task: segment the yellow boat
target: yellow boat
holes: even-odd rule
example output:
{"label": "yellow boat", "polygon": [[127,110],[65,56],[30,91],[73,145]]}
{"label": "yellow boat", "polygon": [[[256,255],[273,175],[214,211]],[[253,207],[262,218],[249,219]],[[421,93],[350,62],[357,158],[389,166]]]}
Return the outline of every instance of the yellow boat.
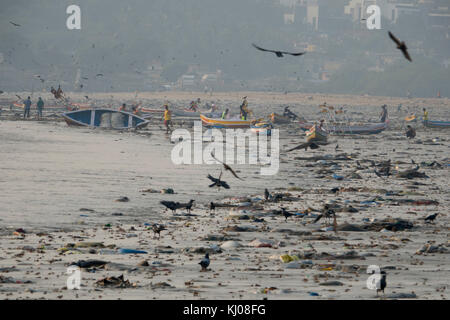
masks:
{"label": "yellow boat", "polygon": [[217,119],[209,118],[201,114],[200,115],[201,120],[203,124],[203,125],[207,127],[224,128],[250,128],[251,124],[261,120],[249,120],[227,119]]}
{"label": "yellow boat", "polygon": [[320,128],[316,125],[313,125],[313,126],[310,130],[306,131],[306,137],[307,141],[311,141],[326,142],[327,140],[328,133],[324,130]]}

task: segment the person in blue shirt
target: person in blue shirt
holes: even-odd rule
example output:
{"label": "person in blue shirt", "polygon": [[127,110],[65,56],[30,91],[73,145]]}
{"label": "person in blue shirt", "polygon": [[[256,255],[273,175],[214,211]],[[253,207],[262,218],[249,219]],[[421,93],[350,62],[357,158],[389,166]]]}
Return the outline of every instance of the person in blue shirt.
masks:
{"label": "person in blue shirt", "polygon": [[30,117],[30,111],[32,102],[31,101],[29,95],[27,99],[27,100],[24,101],[24,119]]}
{"label": "person in blue shirt", "polygon": [[39,121],[41,117],[42,118],[43,109],[44,107],[44,103],[41,97],[39,97],[38,101],[36,105],[37,105],[37,111],[38,119]]}

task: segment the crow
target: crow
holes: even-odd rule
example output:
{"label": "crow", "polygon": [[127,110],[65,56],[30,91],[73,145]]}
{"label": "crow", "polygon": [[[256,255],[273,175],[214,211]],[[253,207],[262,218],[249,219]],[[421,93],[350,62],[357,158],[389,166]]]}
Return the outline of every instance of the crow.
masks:
{"label": "crow", "polygon": [[215,212],[216,205],[212,202],[210,202],[210,207],[209,205],[210,213],[213,211]]}
{"label": "crow", "polygon": [[329,222],[328,220],[335,216],[335,211],[332,209],[330,209],[328,204],[325,204],[324,208],[323,209],[321,214],[315,219],[313,223],[319,222],[318,221],[322,218],[326,218],[327,220],[327,224],[329,224]]}
{"label": "crow", "polygon": [[268,200],[272,197],[267,188],[266,188],[264,192],[264,197],[266,201]]}
{"label": "crow", "polygon": [[281,212],[285,218],[286,223],[287,222],[287,218],[295,215],[287,211],[286,210],[284,207],[281,207],[281,211],[283,212]]}
{"label": "crow", "polygon": [[401,50],[405,58],[411,62],[412,62],[412,60],[407,50],[408,49],[405,43],[406,42],[401,41],[397,38],[389,31],[388,33],[390,37],[397,45],[397,49]]}
{"label": "crow", "polygon": [[179,202],[167,201],[161,201],[159,202],[167,208],[171,210],[174,214],[179,207],[180,209],[180,204]]}
{"label": "crow", "polygon": [[187,204],[183,204],[183,205],[187,210],[190,214],[191,210],[193,203],[195,200],[191,199]]}
{"label": "crow", "polygon": [[385,289],[387,285],[386,276],[387,276],[385,271],[381,271],[381,278],[379,283],[380,287],[376,290],[378,297],[378,292],[381,291],[383,292],[383,296],[385,294],[384,289]]}
{"label": "crow", "polygon": [[22,25],[12,22],[13,21],[9,21],[10,23],[11,24],[17,27],[20,27]]}
{"label": "crow", "polygon": [[207,253],[206,252],[205,257],[198,263],[201,265],[202,269],[202,271],[207,271],[207,269],[210,264],[209,254]]}
{"label": "crow", "polygon": [[217,161],[221,163],[226,171],[230,171],[236,178],[241,180],[244,181],[240,177],[239,178],[232,168],[228,165],[221,161],[216,158],[215,157],[213,153],[211,151],[211,156]]}
{"label": "crow", "polygon": [[306,152],[309,146],[310,149],[318,149],[319,147],[320,146],[311,141],[308,141],[286,151],[286,152],[290,152],[295,150],[302,149],[304,148],[305,150]]}
{"label": "crow", "polygon": [[210,185],[209,186],[210,188],[216,186],[220,189],[220,187],[224,187],[226,189],[230,189],[230,187],[226,182],[221,180],[222,172],[222,170],[218,178],[215,178],[208,174],[207,178],[211,180],[213,183]]}
{"label": "crow", "polygon": [[160,239],[160,232],[166,230],[167,230],[164,225],[158,224],[157,225],[156,223],[152,225],[152,232],[153,230],[154,234],[158,234],[158,239]]}
{"label": "crow", "polygon": [[425,221],[429,221],[430,222],[435,220],[439,213],[435,213],[435,214],[430,215],[425,218]]}
{"label": "crow", "polygon": [[252,46],[261,51],[267,52],[271,52],[275,54],[276,56],[280,58],[284,56],[284,54],[286,54],[294,56],[300,56],[305,54],[305,52],[294,53],[290,52],[280,51],[274,50],[270,50],[262,48],[253,43]]}

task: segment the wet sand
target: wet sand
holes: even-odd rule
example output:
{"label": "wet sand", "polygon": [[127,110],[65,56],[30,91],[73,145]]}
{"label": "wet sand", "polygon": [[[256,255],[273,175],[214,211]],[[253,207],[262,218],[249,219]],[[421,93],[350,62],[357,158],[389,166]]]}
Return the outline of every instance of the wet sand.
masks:
{"label": "wet sand", "polygon": [[[14,299],[263,299],[375,299],[377,293],[366,288],[366,267],[375,263],[388,272],[386,298],[447,299],[450,275],[449,260],[449,131],[424,129],[419,123],[416,140],[408,141],[401,130],[403,114],[397,114],[393,108],[391,129],[377,135],[358,137],[331,137],[332,144],[313,151],[300,150],[280,155],[280,168],[277,176],[260,176],[259,166],[232,165],[246,181],[238,180],[224,172],[224,178],[231,186],[230,190],[218,192],[208,187],[207,173],[218,176],[220,165],[175,165],[170,161],[171,143],[158,124],[153,123],[145,130],[134,132],[120,132],[69,127],[62,121],[0,121],[0,234],[0,298]],[[296,101],[291,110],[313,120],[321,118],[316,105],[325,101],[330,104],[351,106],[352,118],[376,120],[383,102],[394,108],[398,103],[416,105],[419,101],[375,97],[321,96],[270,94],[241,93],[205,95],[184,93],[138,94],[141,98],[161,102],[166,99],[181,104],[198,96],[205,100],[223,99],[224,103],[237,104],[245,94],[259,107],[255,112],[262,115],[281,110],[280,104]],[[390,217],[405,219],[413,224],[413,228],[402,231],[329,231],[322,221],[313,223],[318,211],[285,220],[271,211],[282,206],[296,214],[311,208],[318,209],[331,200],[341,207],[352,205],[358,212],[337,211],[338,226],[348,223],[361,226]],[[392,159],[394,172],[412,168],[411,158],[429,178],[422,179],[378,178],[366,158],[377,162]],[[81,290],[66,290],[66,268],[70,263],[90,259],[109,261],[106,267],[82,271]],[[297,145],[305,138],[294,124],[280,130],[281,150]],[[191,198],[197,200],[190,217],[182,209],[174,216],[158,203],[161,199],[186,202]],[[106,288],[94,286],[101,277],[122,275],[136,285],[130,288]],[[433,119],[448,118],[448,99],[429,99],[424,101]],[[284,193],[288,200],[277,203],[261,201],[265,187],[273,193]],[[351,160],[301,161],[298,157],[335,156],[339,154],[351,155]],[[206,207],[210,201],[241,204],[239,208],[218,208],[212,216]],[[147,224],[164,223],[169,230],[161,232],[161,240],[155,239]],[[211,253],[210,272],[201,272],[198,263],[206,251]],[[118,254],[114,248],[130,248],[144,250],[147,254]],[[427,205],[401,202],[405,199],[435,200],[439,204]],[[285,254],[300,256],[298,262],[284,263],[279,257]],[[249,244],[256,239],[265,239],[270,247],[255,248]],[[150,188],[158,191],[164,188],[174,188],[175,194],[140,192]],[[435,212],[441,213],[434,223],[424,223],[423,218]],[[427,242],[434,246],[430,253],[417,253]],[[218,253],[218,246],[227,241],[237,241],[229,244]],[[104,247],[89,247],[88,242],[101,242]],[[333,180],[332,173],[344,176],[344,181]],[[66,244],[84,242],[84,246],[72,248]],[[128,196],[130,202],[115,202],[122,196]],[[442,167],[427,166],[435,159]],[[341,188],[337,195],[329,191],[334,187]],[[18,227],[26,230],[25,234],[14,232]],[[138,266],[145,259],[150,266]],[[93,96],[101,100],[102,94]]]}

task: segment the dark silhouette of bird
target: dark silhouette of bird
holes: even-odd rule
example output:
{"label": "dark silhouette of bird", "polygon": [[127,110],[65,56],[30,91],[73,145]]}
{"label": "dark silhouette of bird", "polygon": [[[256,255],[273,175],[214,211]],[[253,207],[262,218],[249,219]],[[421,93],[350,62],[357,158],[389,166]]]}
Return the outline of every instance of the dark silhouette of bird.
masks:
{"label": "dark silhouette of bird", "polygon": [[100,74],[96,74],[96,77],[103,76],[103,74],[99,73]]}
{"label": "dark silhouette of bird", "polygon": [[339,148],[339,145],[337,143],[335,149],[336,150],[340,149]]}
{"label": "dark silhouette of bird", "polygon": [[89,99],[89,98],[86,94],[86,96],[84,96],[88,101]]}
{"label": "dark silhouette of bird", "polygon": [[377,283],[377,288],[376,293],[377,291],[377,297],[380,290],[381,291],[382,291],[384,296],[385,293],[384,290],[386,288],[387,284],[386,277],[387,275],[385,271],[381,271],[381,277],[379,283],[379,289]]}
{"label": "dark silhouette of bird", "polygon": [[158,234],[158,239],[160,239],[160,232],[166,230],[167,230],[165,226],[160,224],[156,224],[156,223],[152,225],[152,232],[153,230],[154,234]]}
{"label": "dark silhouette of bird", "polygon": [[337,194],[335,193],[339,192],[340,188],[336,187],[334,188],[333,188],[330,190],[331,192]]}
{"label": "dark silhouette of bird", "polygon": [[276,202],[278,202],[282,200],[283,199],[283,195],[281,194],[277,194],[273,197],[273,201]]}
{"label": "dark silhouette of bird", "polygon": [[288,218],[295,215],[289,212],[283,207],[281,207],[281,212],[284,217],[285,217],[285,221],[287,222],[287,218]]}
{"label": "dark silhouette of bird", "polygon": [[261,51],[267,52],[271,52],[275,54],[276,56],[280,58],[284,56],[284,54],[295,56],[300,56],[305,54],[305,52],[294,53],[290,52],[281,51],[275,50],[271,50],[262,48],[253,43],[252,46]]}
{"label": "dark silhouette of bird", "polygon": [[211,152],[211,156],[217,161],[221,163],[226,171],[230,171],[237,179],[244,180],[237,176],[237,175],[232,168],[228,165],[221,161],[214,157],[216,156]]}
{"label": "dark silhouette of bird", "polygon": [[416,130],[412,127],[409,125],[407,125],[406,137],[410,139],[413,139],[416,135]]}
{"label": "dark silhouette of bird", "polygon": [[306,152],[309,146],[310,149],[318,149],[319,147],[320,146],[315,143],[316,142],[308,141],[286,151],[286,152],[290,152],[295,150],[302,149],[304,148],[305,150]]}
{"label": "dark silhouette of bird", "polygon": [[192,212],[191,211],[192,206],[195,200],[191,199],[188,203],[183,206],[187,209],[188,213]]}
{"label": "dark silhouette of bird", "polygon": [[219,190],[221,186],[222,187],[226,189],[230,189],[230,187],[227,183],[227,182],[221,180],[222,172],[222,170],[218,178],[215,178],[208,174],[207,178],[211,180],[213,183],[210,185],[209,186],[210,188],[213,187],[217,186]]}
{"label": "dark silhouette of bird", "polygon": [[179,207],[180,209],[180,204],[179,202],[169,201],[161,201],[159,202],[167,208],[171,210],[174,214]]}
{"label": "dark silhouette of bird", "polygon": [[412,60],[407,50],[407,46],[406,46],[405,42],[401,41],[397,38],[389,31],[388,33],[390,37],[397,45],[397,49],[401,50],[405,58],[411,62],[412,62]]}
{"label": "dark silhouette of bird", "polygon": [[210,202],[210,207],[209,205],[210,213],[213,211],[215,212],[216,204],[215,206],[214,202]]}
{"label": "dark silhouette of bird", "polygon": [[17,27],[20,27],[22,25],[12,22],[13,21],[9,21],[10,23],[11,24]]}
{"label": "dark silhouette of bird", "polygon": [[435,220],[439,213],[435,213],[435,214],[430,215],[425,218],[425,221],[431,222]]}
{"label": "dark silhouette of bird", "polygon": [[201,265],[202,269],[202,271],[207,271],[207,269],[210,264],[209,254],[207,253],[206,252],[205,257],[198,263]]}
{"label": "dark silhouette of bird", "polygon": [[264,197],[266,201],[270,199],[271,197],[271,195],[267,188],[266,188],[264,192]]}
{"label": "dark silhouette of bird", "polygon": [[316,219],[315,219],[313,223],[315,223],[319,221],[320,219],[325,218],[327,219],[327,224],[329,224],[329,222],[328,220],[332,218],[335,218],[335,212],[334,210],[330,208],[328,204],[325,204],[324,208],[322,209],[322,213],[318,215]]}

